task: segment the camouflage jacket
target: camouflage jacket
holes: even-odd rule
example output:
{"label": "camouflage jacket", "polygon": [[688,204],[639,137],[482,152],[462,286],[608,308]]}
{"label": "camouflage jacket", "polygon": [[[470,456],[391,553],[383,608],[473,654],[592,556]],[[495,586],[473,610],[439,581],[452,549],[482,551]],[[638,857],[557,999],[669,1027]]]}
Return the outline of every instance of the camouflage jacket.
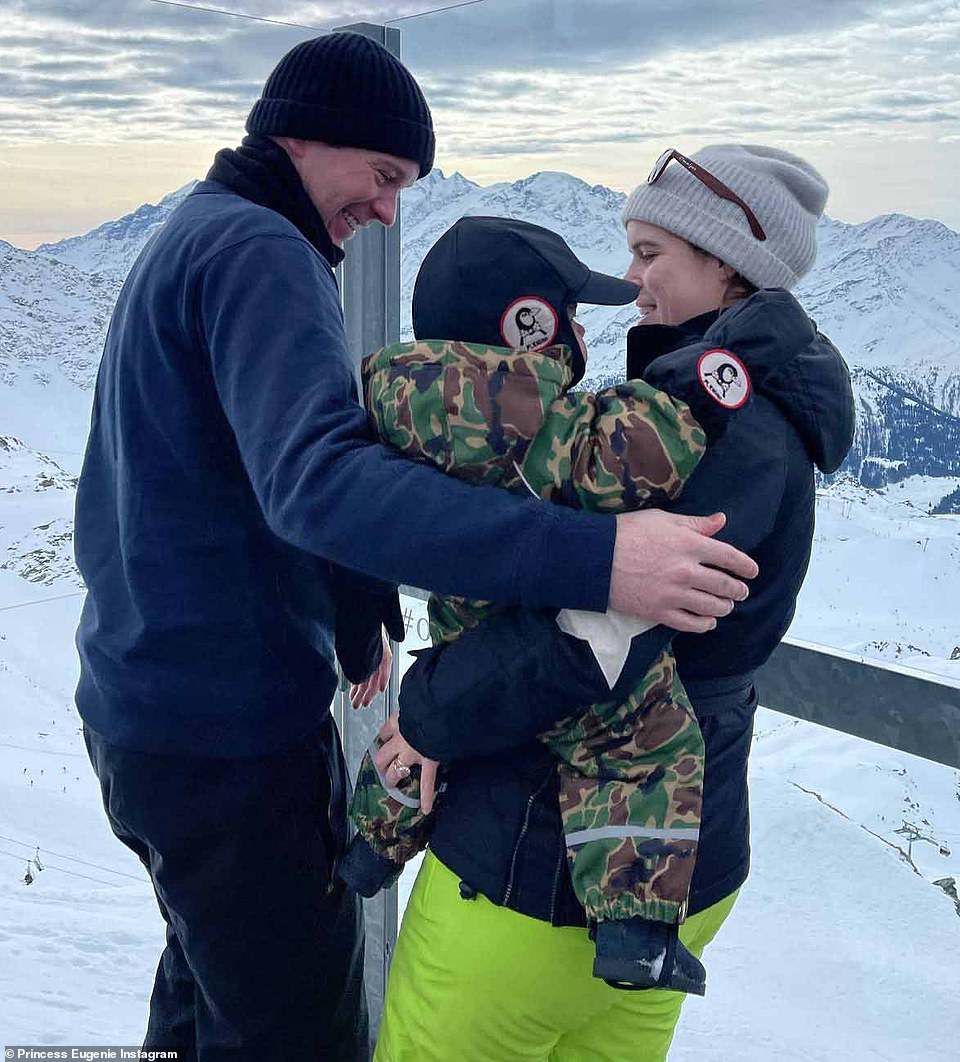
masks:
{"label": "camouflage jacket", "polygon": [[[422,341],[392,345],[365,358],[362,369],[364,398],[380,438],[411,458],[430,463],[471,484],[498,484],[509,489],[528,489],[543,499],[583,509],[615,513],[663,503],[675,498],[705,452],[708,434],[712,440],[722,433],[730,415],[694,380],[683,396],[670,396],[642,380],[629,380],[595,393],[567,391],[573,378],[570,353],[563,345],[531,353],[452,341]],[[434,641],[451,640],[486,614],[480,605],[468,606],[459,598],[435,599],[431,603],[431,631]]]}
{"label": "camouflage jacket", "polygon": [[364,396],[380,437],[409,457],[436,464],[441,470],[473,484],[498,484],[510,488],[525,484],[541,498],[580,508],[616,512],[674,498],[704,452],[707,437],[685,402],[670,397],[641,380],[628,381],[597,393],[567,392],[573,376],[569,352],[563,345],[532,353],[458,342],[426,341],[392,345],[370,356],[363,364]]}

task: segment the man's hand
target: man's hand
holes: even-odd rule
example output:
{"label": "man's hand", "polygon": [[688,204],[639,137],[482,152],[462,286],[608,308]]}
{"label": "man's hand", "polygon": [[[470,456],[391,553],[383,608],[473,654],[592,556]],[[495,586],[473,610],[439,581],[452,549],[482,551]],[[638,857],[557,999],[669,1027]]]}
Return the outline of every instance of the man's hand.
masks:
{"label": "man's hand", "polygon": [[753,560],[731,545],[715,541],[710,537],[720,531],[726,522],[724,514],[718,513],[705,517],[682,516],[657,510],[645,511],[619,515],[610,584],[609,607],[623,613],[662,624],[683,632],[704,633],[716,627],[716,618],[730,614],[736,602],[748,597],[748,586],[725,572],[747,579],[754,578],[759,569]]}
{"label": "man's hand", "polygon": [[429,814],[433,808],[436,788],[437,762],[424,757],[411,746],[402,736],[399,729],[399,712],[392,713],[379,731],[378,736],[383,743],[374,756],[374,761],[377,767],[391,785],[396,786],[408,772],[397,771],[397,761],[409,769],[418,763],[421,767],[420,782],[420,803],[423,814]]}
{"label": "man's hand", "polygon": [[386,634],[382,629],[382,659],[378,668],[365,682],[351,685],[350,692],[351,705],[355,709],[368,706],[375,696],[385,690],[390,675],[393,657],[388,638]]}

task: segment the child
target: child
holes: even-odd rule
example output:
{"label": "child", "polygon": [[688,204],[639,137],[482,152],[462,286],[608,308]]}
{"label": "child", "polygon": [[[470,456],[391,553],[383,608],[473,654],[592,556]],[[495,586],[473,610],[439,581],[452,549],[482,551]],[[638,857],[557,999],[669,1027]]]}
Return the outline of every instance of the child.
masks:
{"label": "child", "polygon": [[[673,398],[641,381],[628,381],[595,394],[569,392],[586,370],[582,330],[573,318],[577,303],[623,304],[635,300],[639,289],[624,281],[590,272],[555,233],[526,223],[497,218],[465,218],[445,234],[424,260],[414,292],[414,343],[394,345],[368,357],[363,364],[364,397],[380,437],[406,454],[468,481],[531,491],[543,500],[614,513],[675,499],[704,452],[707,437],[717,439],[750,395],[749,375],[735,356],[723,351],[741,382],[729,400],[703,379]],[[595,975],[619,987],[662,988],[704,994],[704,968],[678,939],[696,854],[703,770],[703,742],[668,648],[657,655],[642,682],[622,701],[598,704],[541,736],[560,761],[561,809],[573,884],[596,931]],[[338,872],[350,886],[367,896],[395,877],[403,863],[426,844],[431,820],[419,813],[416,776],[389,787],[368,753],[361,767],[351,813],[359,833]],[[453,640],[492,611],[483,603],[433,596],[428,604],[433,642]],[[585,617],[561,614],[563,628],[578,634]],[[612,690],[620,669],[602,662]]]}

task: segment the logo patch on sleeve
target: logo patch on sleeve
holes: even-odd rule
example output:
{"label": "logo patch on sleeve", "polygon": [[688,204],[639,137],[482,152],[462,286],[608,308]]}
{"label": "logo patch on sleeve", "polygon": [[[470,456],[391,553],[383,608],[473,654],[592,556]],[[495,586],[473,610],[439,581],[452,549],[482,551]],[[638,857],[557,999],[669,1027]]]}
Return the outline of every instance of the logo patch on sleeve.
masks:
{"label": "logo patch on sleeve", "polygon": [[500,330],[506,345],[515,350],[528,351],[536,351],[549,346],[555,341],[559,328],[558,317],[552,306],[544,300],[535,296],[523,296],[513,301],[504,312],[501,319]]}
{"label": "logo patch on sleeve", "polygon": [[743,362],[735,355],[729,351],[721,348],[716,348],[703,353],[698,362],[698,376],[703,387],[719,404],[728,409],[738,409],[746,403],[750,395],[752,386],[749,374]]}

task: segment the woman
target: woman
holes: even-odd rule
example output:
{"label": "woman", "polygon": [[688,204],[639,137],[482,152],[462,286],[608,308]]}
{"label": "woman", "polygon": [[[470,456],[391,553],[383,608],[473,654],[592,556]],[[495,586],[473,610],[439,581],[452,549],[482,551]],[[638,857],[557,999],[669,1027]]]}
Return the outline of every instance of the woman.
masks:
{"label": "woman", "polygon": [[[755,396],[732,430],[709,450],[685,488],[677,510],[723,509],[729,518],[723,537],[751,553],[761,569],[748,598],[709,635],[674,639],[678,667],[705,736],[706,766],[699,851],[681,940],[698,957],[725,919],[748,872],[749,854],[746,772],[756,702],[752,673],[768,658],[789,625],[810,554],[814,514],[814,464],[826,473],[839,467],[852,441],[853,405],[846,365],[786,292],[809,270],[815,257],[815,228],[828,192],[821,176],[803,160],[776,149],[719,144],[688,158],[673,150],[663,154],[647,180],[628,197],[623,216],[633,261],[626,276],[639,285],[643,323],[628,336],[628,372],[671,394],[693,377],[720,402],[735,401],[737,351],[749,361]],[[399,722],[387,724],[380,766],[438,760],[448,765],[447,788],[438,806],[432,843],[406,913],[390,980],[377,1059],[548,1060],[653,1060],[665,1058],[684,996],[663,991],[620,992],[591,977],[592,946],[569,880],[557,807],[555,764],[534,738],[570,711],[559,690],[576,685],[568,642],[521,613],[491,619],[453,644],[422,655],[403,684]]]}

